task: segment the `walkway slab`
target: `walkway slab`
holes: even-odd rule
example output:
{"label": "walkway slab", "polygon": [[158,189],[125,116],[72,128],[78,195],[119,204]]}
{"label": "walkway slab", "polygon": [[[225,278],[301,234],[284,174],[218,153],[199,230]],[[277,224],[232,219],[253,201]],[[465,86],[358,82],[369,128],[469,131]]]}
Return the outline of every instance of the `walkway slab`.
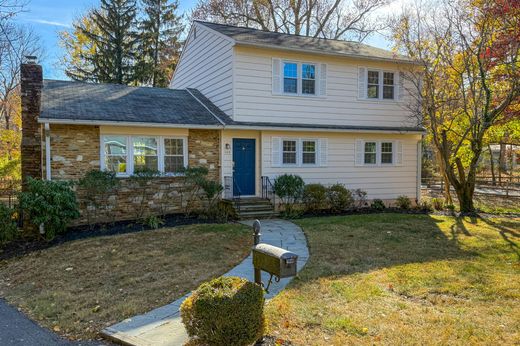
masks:
{"label": "walkway slab", "polygon": [[[101,334],[108,338],[120,343],[135,346],[175,346],[182,345],[189,339],[181,321],[179,309],[181,304],[192,293],[190,293],[165,306],[153,310],[145,314],[130,318],[103,330]],[[261,242],[284,248],[299,255],[297,268],[299,272],[307,262],[309,255],[306,239],[301,228],[288,221],[282,220],[263,220],[261,224]],[[236,276],[245,278],[254,281],[254,274],[251,254],[238,265],[223,275],[226,276]],[[270,299],[280,292],[292,279],[287,277],[277,282],[273,280],[265,299]],[[262,282],[267,283],[269,279],[269,274],[262,272]],[[252,226],[253,220],[242,222],[247,225]]]}

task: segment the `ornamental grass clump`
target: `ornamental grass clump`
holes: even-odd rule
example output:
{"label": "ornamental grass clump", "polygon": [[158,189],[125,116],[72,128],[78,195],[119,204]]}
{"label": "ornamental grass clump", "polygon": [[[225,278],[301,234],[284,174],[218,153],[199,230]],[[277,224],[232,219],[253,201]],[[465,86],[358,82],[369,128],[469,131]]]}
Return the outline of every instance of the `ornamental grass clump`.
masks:
{"label": "ornamental grass clump", "polygon": [[221,277],[203,284],[189,297],[182,304],[180,310],[182,320],[191,339],[190,344],[214,346],[227,345],[246,346],[254,343],[263,336],[265,327],[264,310],[264,291],[259,285],[238,277]]}

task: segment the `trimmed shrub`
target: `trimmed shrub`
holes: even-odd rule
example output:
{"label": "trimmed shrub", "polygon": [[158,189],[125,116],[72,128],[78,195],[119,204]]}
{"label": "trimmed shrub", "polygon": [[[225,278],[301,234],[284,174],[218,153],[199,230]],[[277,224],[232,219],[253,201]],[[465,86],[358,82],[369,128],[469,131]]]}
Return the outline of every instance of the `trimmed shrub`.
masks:
{"label": "trimmed shrub", "polygon": [[238,277],[221,277],[203,284],[189,297],[183,303],[180,309],[182,321],[186,328],[188,335],[192,338],[193,344],[208,345],[229,345],[244,346],[252,344],[263,336],[265,326],[264,311],[264,293],[262,288],[258,285]]}
{"label": "trimmed shrub", "polygon": [[300,200],[302,196],[305,184],[303,180],[300,176],[296,175],[285,174],[277,177],[274,181],[274,191],[277,196],[280,197],[284,210],[285,215],[290,217],[296,215],[298,211],[294,208],[294,204]]}
{"label": "trimmed shrub", "polygon": [[381,199],[374,199],[371,204],[371,208],[380,211],[385,209],[386,207],[384,203]]}
{"label": "trimmed shrub", "polygon": [[16,213],[15,210],[1,203],[0,204],[0,246],[9,242],[17,238],[19,234],[15,218]]}
{"label": "trimmed shrub", "polygon": [[397,197],[396,203],[397,207],[401,209],[407,210],[411,208],[411,200],[406,196],[402,195]]}
{"label": "trimmed shrub", "polygon": [[26,218],[38,229],[41,224],[44,228],[44,235],[47,240],[51,240],[58,234],[65,232],[67,226],[70,221],[79,217],[78,205],[76,200],[76,196],[72,189],[72,183],[64,181],[52,181],[28,178],[27,183],[27,190],[19,194],[20,207],[23,211]]}
{"label": "trimmed shrub", "polygon": [[317,212],[328,207],[327,202],[327,188],[321,184],[309,184],[305,186],[303,192],[303,203],[304,201],[306,211],[311,212]]}
{"label": "trimmed shrub", "polygon": [[331,186],[327,189],[327,198],[332,212],[340,212],[345,210],[353,205],[354,200],[352,196],[352,193],[341,184],[338,183]]}

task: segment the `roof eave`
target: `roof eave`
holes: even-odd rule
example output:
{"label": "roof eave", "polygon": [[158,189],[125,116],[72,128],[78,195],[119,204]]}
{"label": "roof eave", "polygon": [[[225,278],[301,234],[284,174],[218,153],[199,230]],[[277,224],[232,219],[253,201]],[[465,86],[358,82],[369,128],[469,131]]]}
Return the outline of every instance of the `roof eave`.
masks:
{"label": "roof eave", "polygon": [[38,117],[38,123],[49,124],[77,125],[105,126],[119,126],[142,127],[169,128],[178,128],[201,129],[221,129],[225,127],[223,125],[219,125],[183,124],[162,123],[144,122],[118,121],[94,120],[90,120],[66,119],[48,118],[42,117]]}
{"label": "roof eave", "polygon": [[405,133],[412,134],[424,134],[426,130],[415,128],[406,129],[388,128],[374,128],[372,129],[368,128],[364,129],[348,128],[335,128],[311,127],[313,126],[305,127],[292,127],[280,125],[281,126],[272,125],[268,124],[264,125],[235,125],[232,124],[224,126],[226,130],[273,130],[277,131],[304,132],[341,132],[364,133],[382,133],[401,134]]}
{"label": "roof eave", "polygon": [[251,47],[277,50],[298,52],[318,54],[323,55],[340,57],[353,58],[365,60],[378,61],[409,64],[410,65],[419,65],[417,61],[395,58],[386,58],[370,56],[351,54],[346,54],[323,51],[323,50],[297,48],[285,47],[271,45],[265,44],[255,43],[244,41],[240,41],[236,40],[234,45],[238,45]]}

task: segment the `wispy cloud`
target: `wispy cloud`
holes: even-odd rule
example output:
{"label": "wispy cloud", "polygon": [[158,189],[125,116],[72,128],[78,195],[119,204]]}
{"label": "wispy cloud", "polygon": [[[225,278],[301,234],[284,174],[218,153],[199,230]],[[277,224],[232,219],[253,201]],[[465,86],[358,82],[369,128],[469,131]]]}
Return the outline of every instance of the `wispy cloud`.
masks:
{"label": "wispy cloud", "polygon": [[29,19],[28,21],[40,24],[49,25],[55,26],[64,27],[70,28],[71,26],[70,24],[66,23],[59,22],[53,21],[44,20],[40,19]]}

